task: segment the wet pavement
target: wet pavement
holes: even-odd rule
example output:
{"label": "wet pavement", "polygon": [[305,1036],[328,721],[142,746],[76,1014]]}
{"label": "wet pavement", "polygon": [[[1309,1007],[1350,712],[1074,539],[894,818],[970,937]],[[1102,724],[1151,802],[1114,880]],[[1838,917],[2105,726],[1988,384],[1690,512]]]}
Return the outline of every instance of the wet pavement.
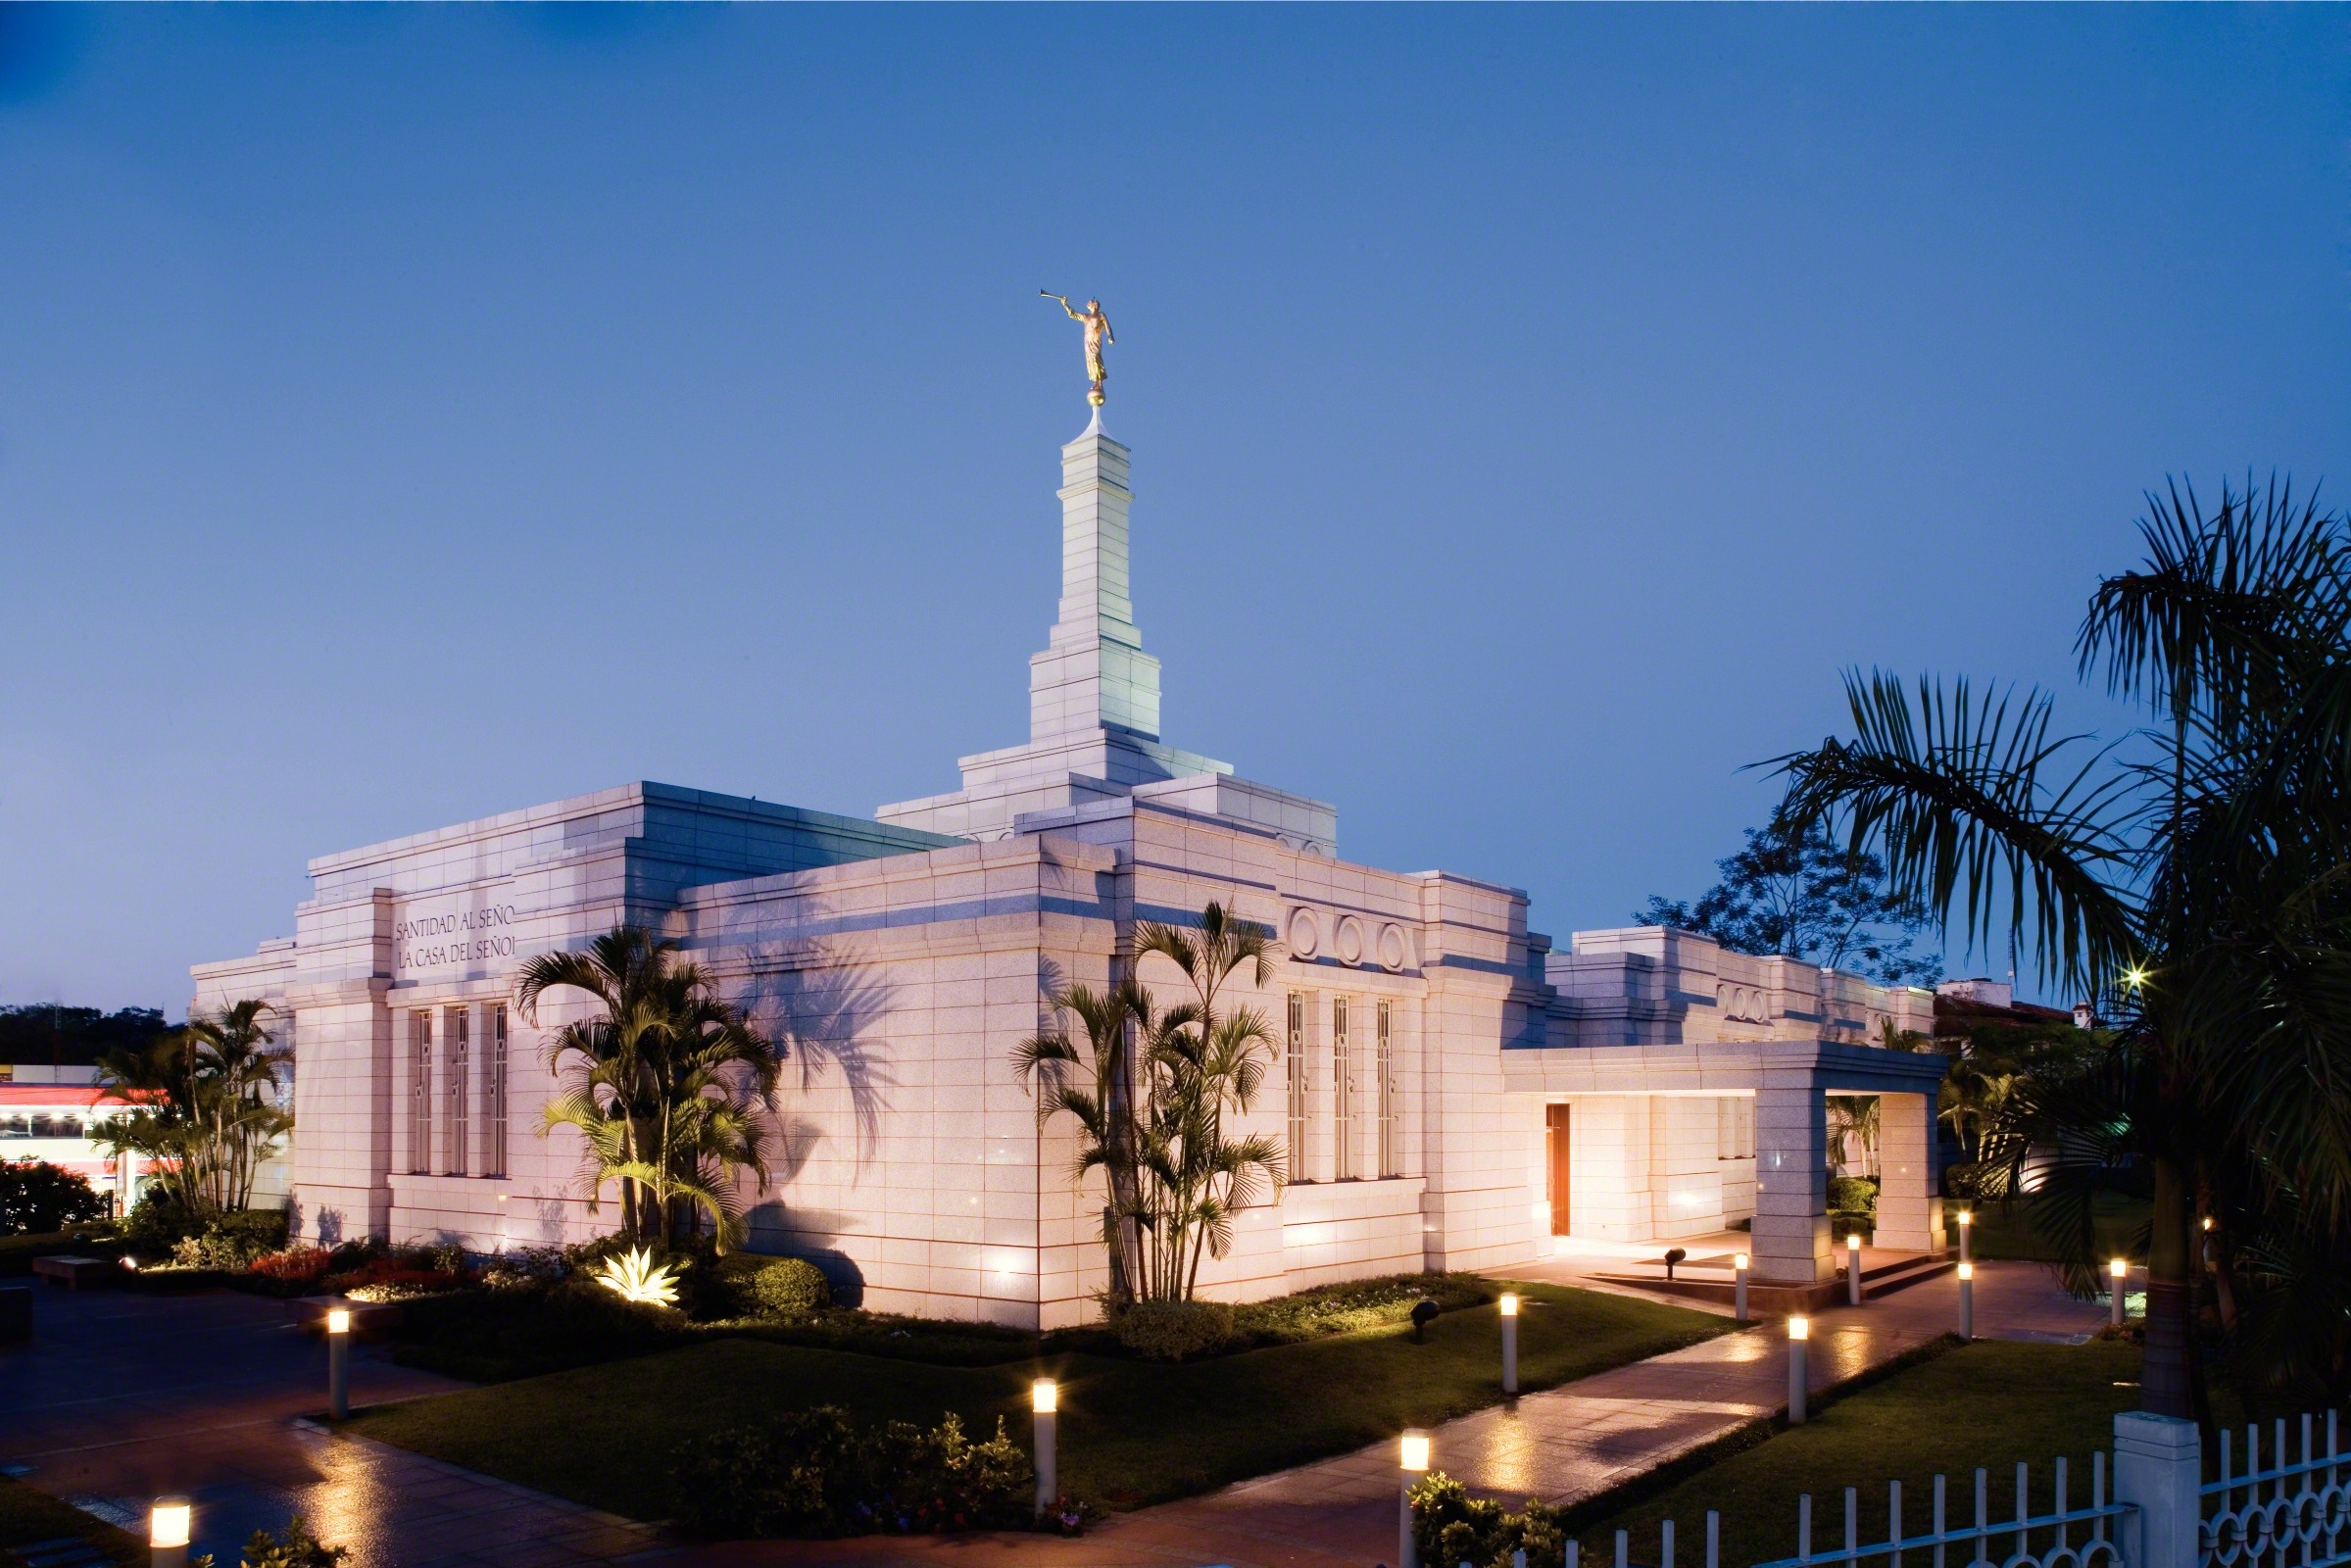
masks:
{"label": "wet pavement", "polygon": [[[661,1559],[662,1568],[752,1568],[759,1564],[1040,1568],[1356,1568],[1395,1561],[1397,1471],[1392,1443],[1242,1483],[1200,1497],[1113,1517],[1077,1542],[1023,1536],[664,1545],[649,1528],[367,1440],[327,1434],[308,1419],[322,1407],[326,1358],[320,1341],[292,1329],[278,1303],[226,1293],[163,1298],[41,1291],[34,1345],[0,1351],[0,1462],[31,1466],[25,1479],[97,1512],[136,1523],[153,1494],[180,1490],[197,1499],[197,1545],[230,1564],[245,1534],[302,1511],[324,1542],[353,1546],[352,1568],[423,1568],[495,1563],[523,1568]],[[1785,1407],[1785,1333],[1775,1324],[1743,1331],[1469,1415],[1436,1429],[1434,1464],[1474,1487],[1514,1501],[1532,1494],[1562,1503],[1590,1496]],[[1904,1353],[1953,1327],[1957,1283],[1947,1275],[1868,1303],[1814,1316],[1808,1381],[1819,1390]],[[2097,1330],[2102,1308],[2067,1298],[2037,1265],[1984,1262],[1976,1280],[1977,1331],[1984,1337],[2076,1341]],[[354,1404],[416,1396],[462,1386],[394,1364],[362,1344],[353,1361]],[[1512,1270],[1513,1276],[1581,1284],[1570,1268],[1547,1263]]]}

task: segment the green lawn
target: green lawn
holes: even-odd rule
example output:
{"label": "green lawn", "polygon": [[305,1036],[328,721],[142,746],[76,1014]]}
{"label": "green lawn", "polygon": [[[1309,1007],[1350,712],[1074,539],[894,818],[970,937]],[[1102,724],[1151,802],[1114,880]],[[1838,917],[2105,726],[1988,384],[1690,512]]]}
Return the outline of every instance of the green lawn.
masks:
{"label": "green lawn", "polygon": [[[1578,1526],[1587,1562],[1613,1563],[1613,1532],[1630,1529],[1633,1561],[1657,1562],[1660,1519],[1676,1520],[1678,1561],[1703,1562],[1705,1513],[1721,1513],[1721,1562],[1730,1566],[1795,1555],[1798,1494],[1814,1494],[1814,1554],[1841,1542],[1844,1487],[1858,1487],[1861,1539],[1886,1540],[1888,1481],[1902,1481],[1905,1535],[1924,1534],[1931,1518],[1933,1476],[1947,1475],[1949,1520],[1972,1519],[1973,1471],[1988,1468],[1991,1516],[2014,1518],[2014,1464],[2032,1464],[2033,1510],[2049,1505],[2054,1457],[2070,1459],[2069,1503],[2088,1502],[2092,1453],[2111,1449],[2113,1415],[2138,1406],[2139,1349],[2124,1342],[2059,1346],[1986,1341],[1959,1347],[1834,1402],[1803,1426],[1786,1429],[1601,1520]],[[2011,1548],[1995,1541],[1994,1560]]]}
{"label": "green lawn", "polygon": [[[2051,1255],[2046,1244],[2033,1232],[2025,1200],[2004,1206],[1996,1202],[1946,1202],[1946,1225],[1955,1247],[1957,1226],[1950,1218],[1965,1206],[1975,1209],[1972,1256],[1987,1259],[2048,1260]],[[2137,1235],[2149,1223],[2150,1203],[2116,1194],[2098,1194],[2093,1200],[2094,1223],[2101,1256],[2124,1254],[2143,1259],[2144,1251]]]}
{"label": "green lawn", "polygon": [[[1387,1327],[1179,1366],[1073,1353],[993,1366],[945,1366],[739,1338],[379,1408],[354,1418],[353,1431],[642,1520],[673,1515],[665,1458],[680,1440],[734,1422],[823,1402],[841,1403],[861,1421],[933,1420],[952,1409],[983,1436],[1001,1415],[1025,1446],[1029,1381],[1045,1374],[1061,1380],[1060,1472],[1065,1488],[1114,1508],[1166,1500],[1377,1441],[1408,1425],[1432,1423],[1499,1401],[1497,1311],[1493,1304],[1443,1314],[1416,1347],[1408,1327]],[[1537,1284],[1522,1286],[1521,1385],[1547,1387],[1709,1338],[1730,1327],[1723,1318],[1646,1301]]]}
{"label": "green lawn", "polygon": [[128,1565],[143,1561],[147,1554],[146,1544],[130,1534],[106,1523],[22,1481],[0,1476],[0,1550],[71,1536],[87,1541],[107,1551],[116,1563]]}

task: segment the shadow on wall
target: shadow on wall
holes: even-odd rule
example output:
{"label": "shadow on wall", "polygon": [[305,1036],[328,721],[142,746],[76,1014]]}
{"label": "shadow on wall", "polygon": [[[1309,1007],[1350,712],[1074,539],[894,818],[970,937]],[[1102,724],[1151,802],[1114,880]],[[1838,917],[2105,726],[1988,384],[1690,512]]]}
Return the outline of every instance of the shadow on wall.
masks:
{"label": "shadow on wall", "polygon": [[790,1210],[778,1200],[759,1204],[746,1215],[750,1230],[744,1251],[759,1255],[800,1257],[815,1264],[825,1274],[835,1304],[850,1307],[861,1306],[864,1283],[860,1264],[837,1248],[823,1244],[822,1239],[839,1235],[851,1225],[851,1216],[829,1211]]}
{"label": "shadow on wall", "polygon": [[[828,1067],[838,1070],[848,1091],[857,1131],[857,1163],[870,1164],[878,1145],[881,1120],[891,1106],[888,1093],[898,1087],[885,1058],[866,1038],[889,1013],[895,987],[862,971],[852,956],[822,949],[792,954],[796,966],[758,974],[741,1004],[747,1012],[766,1025],[802,1094],[811,1089]],[[783,1147],[777,1165],[779,1180],[789,1181],[805,1166],[823,1131],[815,1123],[800,1118],[777,1126]]]}

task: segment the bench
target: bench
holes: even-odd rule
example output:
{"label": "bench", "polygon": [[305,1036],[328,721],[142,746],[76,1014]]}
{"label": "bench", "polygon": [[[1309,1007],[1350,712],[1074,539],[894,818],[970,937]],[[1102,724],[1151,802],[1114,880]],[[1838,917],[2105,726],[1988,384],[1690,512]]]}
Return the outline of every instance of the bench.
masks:
{"label": "bench", "polygon": [[103,1288],[113,1283],[118,1265],[103,1258],[75,1255],[50,1255],[32,1259],[31,1267],[35,1277],[47,1277],[52,1285],[76,1290]]}

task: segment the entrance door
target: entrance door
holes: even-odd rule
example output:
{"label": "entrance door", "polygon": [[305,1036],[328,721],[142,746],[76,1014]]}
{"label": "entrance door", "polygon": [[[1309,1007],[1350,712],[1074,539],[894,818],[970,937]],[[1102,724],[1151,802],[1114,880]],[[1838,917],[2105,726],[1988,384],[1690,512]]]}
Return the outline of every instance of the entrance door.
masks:
{"label": "entrance door", "polygon": [[1551,1214],[1551,1233],[1556,1236],[1570,1235],[1571,1106],[1562,1102],[1546,1105],[1546,1123],[1548,1153],[1548,1192]]}

